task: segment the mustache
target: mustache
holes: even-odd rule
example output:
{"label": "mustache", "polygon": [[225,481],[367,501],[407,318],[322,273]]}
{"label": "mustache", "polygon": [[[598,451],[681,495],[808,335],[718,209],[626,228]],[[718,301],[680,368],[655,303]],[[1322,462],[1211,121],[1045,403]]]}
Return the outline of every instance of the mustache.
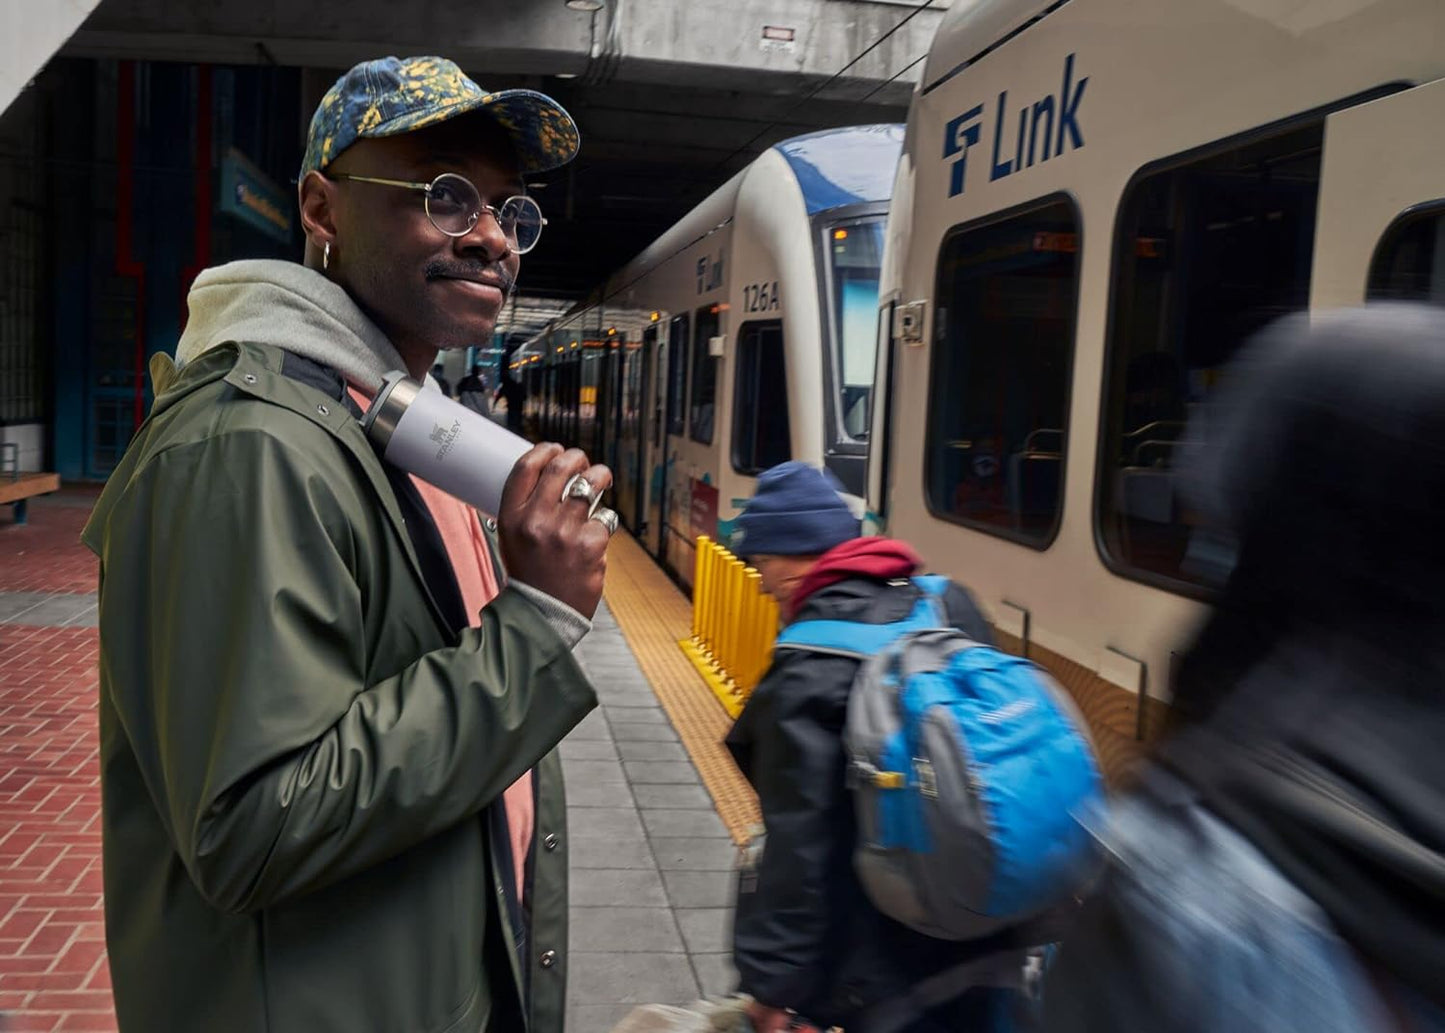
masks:
{"label": "mustache", "polygon": [[505,294],[511,294],[516,288],[516,278],[500,263],[471,263],[433,259],[425,265],[424,274],[428,280],[445,278],[471,280],[491,278],[501,282]]}

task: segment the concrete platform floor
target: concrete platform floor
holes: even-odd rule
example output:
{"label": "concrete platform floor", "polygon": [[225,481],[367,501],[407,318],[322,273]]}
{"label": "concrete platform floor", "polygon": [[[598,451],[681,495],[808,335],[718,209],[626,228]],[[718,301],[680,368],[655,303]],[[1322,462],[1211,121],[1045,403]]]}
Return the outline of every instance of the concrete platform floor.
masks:
{"label": "concrete platform floor", "polygon": [[[0,507],[0,1029],[7,1033],[115,1030],[105,957],[101,886],[96,714],[95,561],[77,540],[95,493],[82,490],[34,500],[27,526],[14,526]],[[735,977],[728,956],[735,848],[683,746],[612,615],[604,606],[578,654],[600,692],[601,705],[563,742],[571,849],[571,957],[568,1033],[605,1033],[637,1003],[680,1003],[731,989]]]}

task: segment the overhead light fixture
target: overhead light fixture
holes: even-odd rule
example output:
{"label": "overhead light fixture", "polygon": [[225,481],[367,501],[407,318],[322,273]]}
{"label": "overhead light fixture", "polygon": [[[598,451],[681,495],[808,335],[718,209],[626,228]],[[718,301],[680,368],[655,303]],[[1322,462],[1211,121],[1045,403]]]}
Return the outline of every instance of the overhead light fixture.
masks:
{"label": "overhead light fixture", "polygon": [[567,72],[563,72],[559,73],[556,73],[554,77],[563,80],[569,80],[577,78],[577,73]]}
{"label": "overhead light fixture", "polygon": [[606,4],[601,0],[565,0],[565,6],[572,10],[583,12],[595,12],[602,9]]}

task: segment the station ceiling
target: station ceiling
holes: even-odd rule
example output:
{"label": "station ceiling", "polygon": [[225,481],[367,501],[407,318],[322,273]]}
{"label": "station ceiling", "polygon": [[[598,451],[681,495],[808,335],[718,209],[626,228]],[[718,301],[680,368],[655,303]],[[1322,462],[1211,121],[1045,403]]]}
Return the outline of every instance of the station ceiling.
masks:
{"label": "station ceiling", "polygon": [[641,250],[713,190],[768,147],[792,136],[841,125],[902,121],[922,61],[948,0],[529,0],[434,0],[424,5],[398,5],[381,0],[102,0],[61,53],[82,56],[301,66],[306,104],[313,105],[342,69],[356,61],[386,53],[439,53],[453,58],[488,90],[526,86],[553,95],[574,115],[582,134],[581,156],[567,168],[535,178],[530,185],[550,221],[543,240],[524,260],[517,299],[507,310],[509,341],[526,339]]}
{"label": "station ceiling", "polygon": [[697,87],[673,88],[617,83],[602,85],[557,81],[544,84],[576,117],[584,139],[580,156],[570,167],[532,181],[532,189],[550,219],[542,243],[524,259],[520,288],[523,294],[551,298],[578,298],[638,253],[717,187],[777,141],[826,127],[903,120],[907,95],[889,97],[889,102],[818,98],[800,105],[795,95],[770,96]]}

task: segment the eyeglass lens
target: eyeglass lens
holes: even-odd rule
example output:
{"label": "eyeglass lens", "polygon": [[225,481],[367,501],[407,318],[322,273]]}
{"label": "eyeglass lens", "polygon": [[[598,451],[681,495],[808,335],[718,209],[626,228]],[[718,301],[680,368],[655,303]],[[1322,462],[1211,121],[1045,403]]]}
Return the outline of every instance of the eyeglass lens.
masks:
{"label": "eyeglass lens", "polygon": [[[445,173],[432,180],[426,199],[427,214],[438,230],[450,236],[462,236],[471,230],[478,220],[484,207],[479,193],[470,181],[456,174]],[[531,198],[519,195],[509,198],[497,209],[492,210],[513,252],[524,253],[534,247],[539,239],[544,222],[540,208]]]}

